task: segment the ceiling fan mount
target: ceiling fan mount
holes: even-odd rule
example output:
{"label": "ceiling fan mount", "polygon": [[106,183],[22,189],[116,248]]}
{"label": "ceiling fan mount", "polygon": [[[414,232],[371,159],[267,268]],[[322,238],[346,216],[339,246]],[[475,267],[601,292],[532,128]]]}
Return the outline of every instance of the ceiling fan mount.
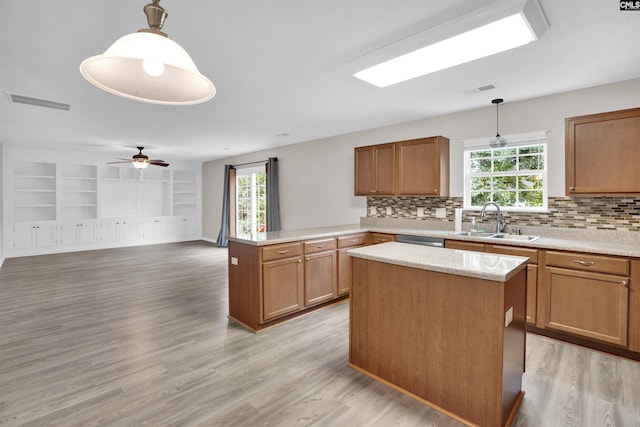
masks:
{"label": "ceiling fan mount", "polygon": [[143,169],[150,165],[165,167],[169,166],[169,164],[163,160],[149,160],[148,156],[142,153],[144,147],[140,146],[135,147],[140,151],[138,153],[133,155],[131,160],[122,158],[120,158],[120,161],[108,162],[109,164],[120,163],[131,163],[135,168],[139,169]]}

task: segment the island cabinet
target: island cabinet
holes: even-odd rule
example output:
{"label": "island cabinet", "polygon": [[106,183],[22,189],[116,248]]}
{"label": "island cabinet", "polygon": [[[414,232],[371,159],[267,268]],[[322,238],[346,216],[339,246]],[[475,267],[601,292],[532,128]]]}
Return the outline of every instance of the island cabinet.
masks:
{"label": "island cabinet", "polygon": [[338,256],[338,295],[345,295],[349,293],[352,281],[352,260],[347,252],[351,249],[366,245],[368,233],[359,233],[356,234],[338,237],[337,242],[338,248],[337,252]]}
{"label": "island cabinet", "polygon": [[544,328],[561,331],[599,341],[626,347],[628,343],[629,303],[631,279],[630,274],[630,262],[628,258],[568,252],[547,251],[544,272],[544,298],[546,302],[542,311],[542,324]]}
{"label": "island cabinet", "polygon": [[334,299],[338,295],[337,280],[337,267],[336,238],[308,241],[304,243],[305,260],[304,265],[304,306],[307,307]]}
{"label": "island cabinet", "polygon": [[565,171],[566,192],[567,196],[602,195],[631,195],[640,194],[640,149],[640,108],[624,110],[569,118],[565,118]]}
{"label": "island cabinet", "polygon": [[355,191],[355,195],[364,195],[368,196],[375,195],[394,195],[396,191],[396,157],[395,145],[392,143],[376,145],[355,148],[354,157],[354,167],[355,175],[354,179]]}
{"label": "island cabinet", "polygon": [[[353,250],[353,283],[350,300],[349,366],[381,382],[447,414],[470,426],[510,426],[523,398],[522,383],[525,355],[525,281],[524,258],[500,255],[388,243],[386,247],[372,246]],[[510,272],[499,279],[487,278],[491,273],[503,269]]]}
{"label": "island cabinet", "polygon": [[396,142],[397,172],[397,195],[416,195],[449,196],[449,139],[441,136],[432,137]]}
{"label": "island cabinet", "polygon": [[515,247],[506,245],[482,244],[484,243],[451,240],[445,240],[445,248],[471,251],[495,253],[500,254],[519,256],[528,258],[526,288],[527,301],[526,310],[526,322],[535,326],[537,317],[538,285],[538,260],[539,250],[532,248]]}

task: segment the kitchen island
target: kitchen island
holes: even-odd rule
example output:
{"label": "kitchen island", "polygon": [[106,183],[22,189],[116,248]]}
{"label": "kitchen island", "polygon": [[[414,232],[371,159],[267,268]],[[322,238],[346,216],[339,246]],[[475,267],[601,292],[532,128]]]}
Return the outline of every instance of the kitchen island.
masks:
{"label": "kitchen island", "polygon": [[490,426],[509,426],[524,396],[521,388],[525,356],[525,324],[526,258],[476,252],[433,248],[392,242],[349,250],[353,259],[353,277],[350,301],[350,366],[469,425]]}

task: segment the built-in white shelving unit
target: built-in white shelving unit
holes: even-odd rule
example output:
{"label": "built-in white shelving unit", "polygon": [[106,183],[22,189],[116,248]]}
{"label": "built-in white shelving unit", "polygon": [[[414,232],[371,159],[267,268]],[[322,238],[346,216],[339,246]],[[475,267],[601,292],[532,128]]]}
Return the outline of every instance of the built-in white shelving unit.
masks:
{"label": "built-in white shelving unit", "polygon": [[192,171],[179,171],[177,170],[173,172],[173,189],[172,193],[173,203],[172,202],[174,216],[192,216],[197,214],[198,196],[197,174]]}
{"label": "built-in white shelving unit", "polygon": [[97,166],[87,165],[60,164],[61,184],[60,219],[65,220],[88,219],[96,219],[98,215],[97,212],[98,199],[97,190]]}
{"label": "built-in white shelving unit", "polygon": [[38,221],[52,221],[56,220],[56,197],[57,193],[56,180],[56,163],[30,162],[15,162],[13,170],[14,193],[13,206],[13,210],[14,218],[16,222]]}
{"label": "built-in white shelving unit", "polygon": [[109,164],[110,158],[97,158],[92,154],[73,152],[69,153],[8,147],[3,154],[3,175],[4,251],[7,257],[71,251],[189,240],[199,238],[201,230],[200,206],[201,202],[201,164],[194,162],[178,162],[167,168],[151,165],[141,172],[129,163]]}

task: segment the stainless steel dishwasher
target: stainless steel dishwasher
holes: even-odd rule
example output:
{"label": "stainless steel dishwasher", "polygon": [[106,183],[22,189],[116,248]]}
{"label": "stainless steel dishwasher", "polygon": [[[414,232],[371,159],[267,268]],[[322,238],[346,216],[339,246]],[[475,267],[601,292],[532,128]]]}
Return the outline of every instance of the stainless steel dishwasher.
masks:
{"label": "stainless steel dishwasher", "polygon": [[433,247],[444,248],[444,238],[439,238],[423,236],[405,235],[400,234],[396,236],[396,241],[402,243],[414,244],[418,245],[429,246]]}

